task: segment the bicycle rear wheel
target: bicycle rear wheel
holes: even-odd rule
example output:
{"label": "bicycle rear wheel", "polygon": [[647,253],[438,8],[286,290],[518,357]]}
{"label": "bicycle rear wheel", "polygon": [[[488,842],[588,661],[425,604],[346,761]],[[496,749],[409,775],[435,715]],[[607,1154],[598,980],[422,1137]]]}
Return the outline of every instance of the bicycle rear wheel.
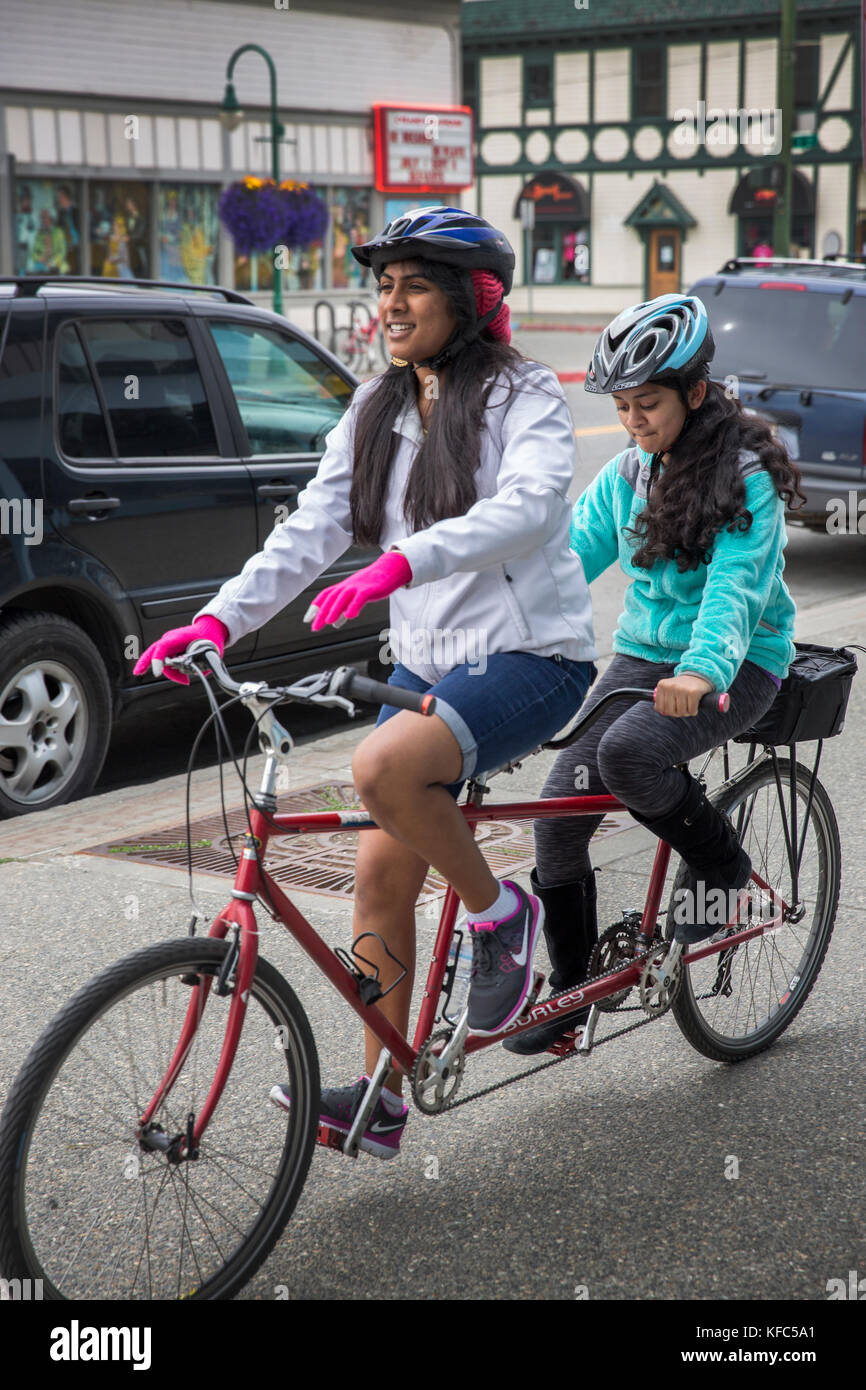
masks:
{"label": "bicycle rear wheel", "polygon": [[357,373],[360,366],[362,349],[355,332],[354,328],[344,326],[337,329],[334,336],[334,353],[346,366]]}
{"label": "bicycle rear wheel", "polygon": [[[225,940],[189,938],[152,945],[123,959],[89,982],[57,1015],[34,1046],[10,1092],[0,1127],[0,1265],[6,1278],[42,1279],[45,1299],[219,1299],[231,1296],[249,1279],[275,1245],[301,1193],[315,1143],[320,1094],[317,1052],[306,1014],[286,981],[268,962],[259,958],[233,1068],[195,1160],[172,1163],[165,1153],[139,1146],[135,1128],[170,1063],[196,980],[211,979],[204,1012],[177,1081],[153,1117],[170,1137],[185,1132],[188,1114],[198,1115],[215,1073],[233,990],[218,996],[214,985],[229,946]],[[278,1065],[291,1091],[290,1115],[268,1104],[268,1091]]]}
{"label": "bicycle rear wheel", "polygon": [[[793,908],[779,929],[684,967],[684,978],[671,1009],[684,1036],[702,1054],[714,1060],[737,1062],[765,1050],[780,1036],[801,1009],[818,976],[830,941],[840,892],[841,854],[837,822],[830,800],[823,786],[816,780],[807,826],[805,820],[812,772],[798,763],[796,773],[798,839],[805,835],[799,878],[798,904],[794,904],[792,883],[777,785],[771,763],[761,763],[740,780],[722,788],[711,800],[731,817],[756,872]],[[790,801],[790,760],[779,759],[779,774],[786,802]],[[678,901],[677,892],[686,886],[687,869],[682,865],[674,886],[672,905]],[[673,935],[673,909],[668,913],[667,936]]]}

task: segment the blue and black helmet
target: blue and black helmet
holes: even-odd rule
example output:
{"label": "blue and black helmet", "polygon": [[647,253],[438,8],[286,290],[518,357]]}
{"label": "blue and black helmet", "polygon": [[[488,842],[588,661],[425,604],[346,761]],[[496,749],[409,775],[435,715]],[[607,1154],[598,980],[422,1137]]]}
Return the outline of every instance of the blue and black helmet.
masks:
{"label": "blue and black helmet", "polygon": [[505,295],[511,291],[516,257],[506,237],[483,218],[459,209],[437,205],[430,205],[413,209],[388,223],[383,231],[366,243],[351,248],[353,256],[363,266],[371,267],[378,278],[384,265],[397,260],[421,257],[470,271],[475,269],[492,271],[502,281]]}
{"label": "blue and black helmet", "polygon": [[692,377],[712,360],[715,348],[705,306],[698,297],[667,294],[624,310],[607,327],[598,340],[585,381],[585,390],[592,393],[605,394],[642,385],[650,381],[674,386],[681,390],[684,377]]}

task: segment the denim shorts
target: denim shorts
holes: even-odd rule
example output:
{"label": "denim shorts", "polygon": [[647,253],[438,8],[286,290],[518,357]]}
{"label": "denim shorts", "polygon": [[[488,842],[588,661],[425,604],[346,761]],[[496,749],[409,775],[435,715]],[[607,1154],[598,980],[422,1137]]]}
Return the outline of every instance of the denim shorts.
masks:
{"label": "denim shorts", "polygon": [[[597,673],[593,663],[573,661],[560,656],[544,657],[522,652],[489,654],[483,675],[467,663],[454,668],[432,686],[398,663],[387,683],[423,693],[432,692],[438,701],[436,711],[455,736],[464,757],[459,781],[446,788],[456,798],[466,778],[481,772],[489,772],[521,757],[555,736],[575,715]],[[399,711],[395,706],[384,705],[376,722],[380,725]]]}

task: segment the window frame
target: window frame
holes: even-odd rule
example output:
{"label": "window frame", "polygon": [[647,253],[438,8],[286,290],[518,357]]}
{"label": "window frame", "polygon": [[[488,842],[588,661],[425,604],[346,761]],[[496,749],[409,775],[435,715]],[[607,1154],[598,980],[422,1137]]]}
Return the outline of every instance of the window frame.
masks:
{"label": "window frame", "polygon": [[[668,44],[658,41],[646,41],[634,45],[631,50],[631,118],[635,121],[656,121],[665,119],[667,110]],[[640,57],[656,51],[660,56],[660,73],[657,81],[660,91],[660,107],[658,111],[649,112],[641,109],[640,94],[646,91],[649,85],[645,80],[641,81],[639,77]]]}
{"label": "window frame", "polygon": [[[583,221],[551,221],[538,224],[529,232],[530,270],[532,278],[527,282],[534,288],[544,288],[553,285],[574,288],[587,288],[593,283],[592,276],[593,259],[591,248],[591,221],[587,219]],[[583,226],[587,231],[586,245],[589,253],[590,265],[587,280],[567,278],[562,274],[563,262],[563,237],[566,232],[579,230]],[[538,230],[551,230],[553,234],[555,261],[557,274],[553,281],[537,281],[534,277],[535,251],[535,235]]]}
{"label": "window frame", "polygon": [[[142,312],[134,313],[135,305],[108,312],[102,309],[99,313],[65,312],[58,316],[53,328],[51,381],[52,391],[52,438],[57,458],[68,468],[83,470],[129,469],[138,466],[172,468],[220,464],[236,462],[236,455],[225,448],[229,441],[225,411],[218,406],[218,397],[209,364],[200,349],[194,316],[183,313],[161,315],[140,305]],[[218,452],[197,454],[123,455],[119,453],[109,410],[86,335],[80,331],[83,325],[96,322],[126,322],[131,319],[163,322],[169,319],[182,322],[189,342],[209,410]],[[103,423],[111,450],[110,457],[74,458],[62,449],[60,429],[60,337],[70,327],[74,331],[88,368],[103,418]]]}
{"label": "window frame", "polygon": [[[554,66],[553,55],[549,53],[538,54],[526,53],[523,58],[522,72],[523,82],[523,102],[524,110],[537,110],[552,109],[555,95],[554,88]],[[529,74],[532,67],[543,69],[547,72],[548,86],[548,95],[542,99],[530,97],[530,79]]]}
{"label": "window frame", "polygon": [[324,452],[283,450],[272,454],[254,454],[251,449],[249,435],[223,358],[212,332],[214,323],[274,333],[307,348],[350,388],[344,413],[349,409],[353,394],[359,384],[338,360],[305,334],[281,323],[263,322],[244,313],[226,313],[226,306],[221,306],[202,316],[207,352],[214,372],[220,381],[220,388],[230,415],[238,456],[250,466],[278,459],[300,462],[321,458]]}

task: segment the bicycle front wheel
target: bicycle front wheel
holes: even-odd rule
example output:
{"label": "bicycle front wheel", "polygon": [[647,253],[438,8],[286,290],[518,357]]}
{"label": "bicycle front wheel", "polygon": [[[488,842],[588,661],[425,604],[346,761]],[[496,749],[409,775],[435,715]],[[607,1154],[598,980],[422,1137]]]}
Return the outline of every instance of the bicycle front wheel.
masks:
{"label": "bicycle front wheel", "polygon": [[[811,771],[797,763],[796,772],[797,835],[803,844],[796,903],[777,784],[771,763],[763,763],[711,799],[730,816],[755,870],[790,907],[781,928],[684,967],[684,977],[671,1009],[684,1036],[702,1054],[714,1060],[736,1062],[755,1055],[770,1046],[790,1024],[804,1004],[818,976],[831,938],[840,891],[841,853],[837,822],[830,800],[823,786],[816,780],[807,822]],[[779,776],[790,824],[790,760],[778,759]],[[686,886],[687,869],[682,865],[674,886],[673,904],[678,891]],[[669,911],[667,934],[672,936],[673,922]]]}
{"label": "bicycle front wheel", "polygon": [[[0,1128],[0,1265],[6,1278],[42,1279],[44,1298],[137,1300],[216,1299],[229,1297],[249,1279],[276,1243],[300,1196],[315,1144],[320,1095],[317,1051],[306,1015],[286,980],[268,962],[259,958],[234,1065],[195,1160],[172,1162],[166,1153],[139,1146],[135,1129],[171,1062],[193,990],[199,981],[210,981],[205,1008],[177,1081],[153,1117],[169,1137],[185,1133],[189,1115],[198,1115],[215,1073],[234,987],[221,996],[214,987],[229,946],[225,940],[189,938],[152,945],[121,960],[88,983],[57,1015],[34,1046],[10,1092]],[[285,1078],[292,1108],[286,1113],[267,1102],[271,1082]]]}

